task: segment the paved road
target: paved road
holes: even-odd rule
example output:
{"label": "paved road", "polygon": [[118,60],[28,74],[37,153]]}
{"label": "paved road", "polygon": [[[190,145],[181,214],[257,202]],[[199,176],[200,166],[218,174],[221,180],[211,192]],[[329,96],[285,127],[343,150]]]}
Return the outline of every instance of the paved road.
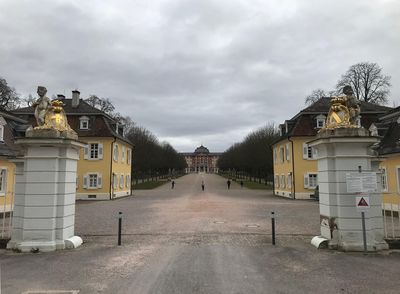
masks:
{"label": "paved road", "polygon": [[[84,293],[398,293],[400,285],[398,279],[400,254],[394,251],[378,254],[345,253],[325,250],[317,250],[309,244],[311,236],[318,234],[319,213],[317,203],[308,201],[295,201],[274,197],[270,192],[242,189],[234,183],[228,192],[226,185],[226,180],[215,175],[197,174],[177,179],[173,191],[169,184],[150,191],[136,191],[134,196],[110,202],[79,202],[77,206],[76,229],[77,234],[83,236],[86,242],[83,246],[75,250],[52,253],[20,254],[0,250],[0,263],[2,271],[2,293],[20,293],[27,290],[48,290],[52,289],[79,290]],[[116,246],[116,216],[119,211],[124,213],[123,246]],[[272,247],[269,213],[273,209],[277,214],[277,245]],[[201,181],[205,182],[205,192],[201,191]]]}

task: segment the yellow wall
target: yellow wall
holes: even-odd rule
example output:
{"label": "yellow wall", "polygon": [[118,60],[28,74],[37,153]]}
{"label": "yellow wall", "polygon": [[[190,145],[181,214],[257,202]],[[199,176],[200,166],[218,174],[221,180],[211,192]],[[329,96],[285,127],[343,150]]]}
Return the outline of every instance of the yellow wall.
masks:
{"label": "yellow wall", "polygon": [[[84,159],[84,147],[80,151],[80,158],[78,162],[78,186],[77,190],[78,198],[84,199],[86,194],[97,195],[96,199],[110,199],[110,194],[114,194],[111,198],[127,195],[130,195],[130,180],[128,186],[126,184],[126,176],[131,177],[131,160],[129,164],[126,157],[129,149],[132,155],[132,148],[129,144],[117,139],[114,143],[114,138],[94,137],[80,137],[79,139],[83,142],[90,144],[91,143],[101,143],[103,146],[103,159]],[[85,188],[83,184],[84,180],[84,176],[89,173],[100,173],[102,177],[102,188],[91,189]],[[114,146],[118,145],[119,153],[117,160],[114,160]],[[113,173],[117,175],[118,182],[115,189],[113,185],[112,186],[113,181]],[[121,174],[124,176],[124,187],[121,189],[119,183]],[[124,160],[122,160],[123,157],[122,152],[124,148]]]}
{"label": "yellow wall", "polygon": [[[292,173],[292,156],[291,143],[287,140],[282,140],[273,146],[274,158],[273,157],[274,163],[274,176],[275,190],[274,188],[276,194],[289,197],[292,190],[292,181],[290,180],[289,173]],[[282,187],[282,176],[284,176],[284,184]],[[287,151],[289,156],[287,158]],[[282,156],[282,150],[283,152],[283,159]]]}
{"label": "yellow wall", "polygon": [[[127,179],[127,174],[130,178],[131,172],[131,159],[128,164],[128,150],[131,150],[132,155],[132,147],[126,143],[118,139],[113,145],[113,149],[117,145],[119,150],[119,155],[116,162],[113,157],[112,173],[116,174],[118,181],[117,185],[113,186],[113,192],[118,194],[123,194],[130,193],[130,181],[129,179],[128,187],[126,183]],[[121,174],[124,178],[123,183],[122,189],[120,185],[121,178]]]}
{"label": "yellow wall", "polygon": [[4,188],[4,192],[0,193],[0,213],[1,213],[5,211],[11,211],[11,207],[13,202],[15,185],[15,164],[3,159],[1,160],[0,161],[0,168],[2,169],[6,169],[6,187]]}
{"label": "yellow wall", "polygon": [[398,174],[397,169],[400,168],[400,153],[395,155],[388,156],[385,160],[380,163],[380,168],[386,168],[387,182],[387,187],[388,187],[387,191],[382,191],[382,199],[385,205],[385,209],[391,209],[390,204],[400,205],[400,196],[398,178]]}
{"label": "yellow wall", "polygon": [[[303,143],[307,142],[313,139],[315,137],[292,137],[294,152],[294,174],[295,188],[291,185],[287,185],[288,174],[292,171],[292,151],[291,153],[292,143],[286,139],[277,143],[273,146],[274,152],[277,152],[277,157],[275,161],[275,154],[274,156],[274,176],[280,176],[285,175],[286,180],[285,187],[281,187],[281,182],[279,185],[275,185],[275,193],[284,196],[289,196],[289,193],[293,193],[293,189],[295,189],[295,198],[310,198],[310,194],[314,193],[315,188],[304,188],[304,175],[308,173],[317,173],[317,159],[303,159]],[[289,162],[286,158],[286,144],[289,144],[289,149],[290,157]],[[282,162],[280,154],[280,147],[283,147],[284,151],[284,161]]]}

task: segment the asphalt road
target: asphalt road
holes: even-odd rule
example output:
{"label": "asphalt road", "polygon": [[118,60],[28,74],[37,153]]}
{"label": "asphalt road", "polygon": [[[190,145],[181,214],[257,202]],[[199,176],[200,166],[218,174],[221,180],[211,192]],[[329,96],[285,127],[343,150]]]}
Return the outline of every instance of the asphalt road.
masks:
{"label": "asphalt road", "polygon": [[[0,250],[1,282],[2,294],[19,293],[30,290],[78,290],[82,293],[291,293],[400,293],[399,271],[400,253],[392,251],[376,254],[347,253],[316,249],[310,245],[310,238],[319,233],[319,215],[317,202],[308,201],[293,201],[272,196],[270,192],[242,189],[235,182],[228,191],[225,179],[214,175],[196,174],[177,179],[174,190],[169,184],[150,191],[135,191],[134,196],[109,202],[78,202],[76,212],[76,234],[84,238],[85,244],[76,250],[48,253],[24,254]],[[277,215],[277,246],[271,245],[271,230],[269,214],[274,210]],[[119,211],[123,212],[123,246],[116,245],[117,215]],[[205,191],[201,190],[201,181],[205,181]]]}

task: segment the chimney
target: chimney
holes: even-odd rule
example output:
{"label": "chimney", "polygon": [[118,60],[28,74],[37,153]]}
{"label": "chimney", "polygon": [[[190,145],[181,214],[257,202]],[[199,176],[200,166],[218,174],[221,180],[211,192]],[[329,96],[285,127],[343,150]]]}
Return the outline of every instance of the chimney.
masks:
{"label": "chimney", "polygon": [[61,94],[57,94],[57,99],[60,100],[64,100],[65,99],[65,95]]}
{"label": "chimney", "polygon": [[73,108],[77,108],[79,106],[79,102],[80,98],[79,99],[80,93],[78,90],[73,90],[72,93],[72,106]]}

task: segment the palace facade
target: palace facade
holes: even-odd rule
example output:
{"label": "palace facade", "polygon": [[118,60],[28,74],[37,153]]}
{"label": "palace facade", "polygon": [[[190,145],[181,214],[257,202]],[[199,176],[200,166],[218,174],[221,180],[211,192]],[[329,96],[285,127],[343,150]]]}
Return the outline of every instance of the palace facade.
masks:
{"label": "palace facade", "polygon": [[187,168],[185,170],[186,173],[200,172],[213,173],[218,173],[218,169],[217,162],[219,157],[222,153],[212,153],[205,147],[202,145],[197,147],[194,152],[190,153],[181,153],[185,158],[187,164]]}

